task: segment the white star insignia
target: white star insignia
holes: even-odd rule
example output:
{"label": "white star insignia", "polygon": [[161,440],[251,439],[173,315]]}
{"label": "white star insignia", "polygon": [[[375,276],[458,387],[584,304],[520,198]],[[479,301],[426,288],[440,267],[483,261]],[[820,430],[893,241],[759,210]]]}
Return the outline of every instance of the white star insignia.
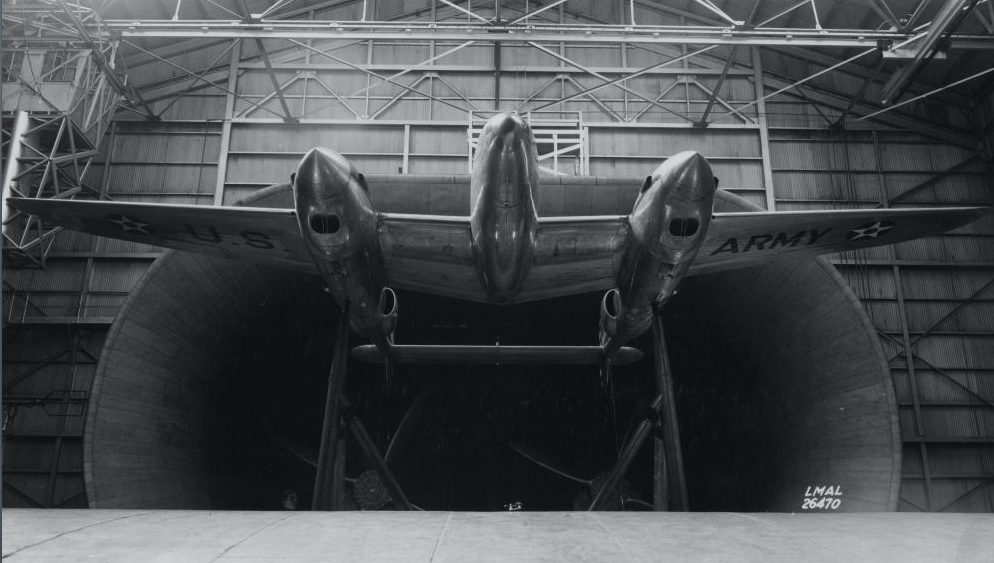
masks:
{"label": "white star insignia", "polygon": [[149,224],[142,221],[122,214],[123,215],[112,215],[107,218],[107,221],[119,227],[123,232],[127,233],[152,234],[152,230]]}
{"label": "white star insignia", "polygon": [[862,226],[852,230],[847,234],[847,238],[852,241],[856,241],[864,239],[875,239],[890,230],[894,228],[893,224],[886,221],[878,220],[873,223]]}

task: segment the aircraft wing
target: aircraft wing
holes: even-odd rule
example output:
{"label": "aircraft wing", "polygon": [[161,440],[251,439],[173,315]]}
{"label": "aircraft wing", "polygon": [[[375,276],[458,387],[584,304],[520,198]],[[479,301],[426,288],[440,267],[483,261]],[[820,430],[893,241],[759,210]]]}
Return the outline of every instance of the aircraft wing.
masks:
{"label": "aircraft wing", "polygon": [[379,242],[384,261],[384,271],[388,284],[392,287],[480,302],[488,301],[476,271],[473,254],[469,218],[456,216],[416,215],[381,213],[379,225]]}
{"label": "aircraft wing", "polygon": [[521,293],[516,297],[516,301],[531,301],[613,288],[615,284],[615,274],[620,267],[624,246],[628,238],[629,229],[626,216],[540,217],[535,251],[532,267]]}
{"label": "aircraft wing", "polygon": [[759,265],[785,259],[896,243],[947,231],[974,220],[990,209],[984,208],[931,208],[917,209],[829,210],[825,211],[715,213],[705,241],[689,271],[689,275],[717,272]]}
{"label": "aircraft wing", "polygon": [[300,233],[294,210],[286,209],[133,203],[106,201],[8,198],[7,203],[14,208],[40,217],[45,221],[70,229],[97,235],[215,256],[235,259],[292,270],[316,273],[316,269]]}
{"label": "aircraft wing", "polygon": [[[380,245],[383,253],[386,278],[392,287],[424,292],[480,302],[489,302],[475,268],[468,217],[393,214],[382,213],[380,223]],[[558,217],[540,218],[533,264],[522,289],[514,302],[525,302],[612,288],[628,231],[627,220],[625,216],[592,216],[588,217]]]}

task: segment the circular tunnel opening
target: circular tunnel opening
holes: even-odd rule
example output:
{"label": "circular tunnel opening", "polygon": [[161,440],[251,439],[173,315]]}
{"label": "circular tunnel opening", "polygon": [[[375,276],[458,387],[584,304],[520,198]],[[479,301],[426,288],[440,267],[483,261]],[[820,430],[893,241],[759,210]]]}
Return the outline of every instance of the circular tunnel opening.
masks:
{"label": "circular tunnel opening", "polygon": [[[334,329],[340,313],[315,276],[265,270],[218,259],[173,252],[156,263],[115,321],[98,367],[85,442],[87,495],[92,508],[153,508],[278,509],[284,491],[296,491],[302,509],[309,506]],[[838,275],[825,262],[811,261],[689,278],[663,314],[673,374],[690,503],[693,510],[800,510],[807,486],[836,485],[844,491],[840,511],[893,510],[900,471],[896,411],[888,373],[868,321]],[[569,510],[589,505],[592,483],[614,464],[620,447],[655,394],[651,336],[633,342],[647,357],[629,367],[616,367],[608,385],[593,366],[400,366],[390,375],[380,366],[350,361],[346,394],[382,453],[392,448],[391,464],[409,499],[421,508],[443,510],[504,510],[517,504],[524,510]],[[600,293],[501,307],[475,304],[398,291],[398,343],[585,345],[596,343]],[[652,500],[652,443],[645,443],[620,488],[635,501]],[[351,438],[345,453],[350,492],[363,491],[371,466]],[[424,406],[401,440],[393,438],[413,404]],[[352,494],[350,508],[391,507],[367,496]]]}

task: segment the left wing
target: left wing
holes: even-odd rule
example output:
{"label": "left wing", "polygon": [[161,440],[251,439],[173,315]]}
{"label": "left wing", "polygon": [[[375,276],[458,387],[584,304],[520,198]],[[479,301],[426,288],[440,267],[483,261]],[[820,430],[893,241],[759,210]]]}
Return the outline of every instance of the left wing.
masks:
{"label": "left wing", "polygon": [[948,231],[978,218],[990,208],[973,208],[838,210],[789,212],[762,212],[714,213],[707,237],[690,268],[689,275],[710,273],[754,266],[781,260],[896,243]]}
{"label": "left wing", "polygon": [[107,237],[137,242],[305,272],[316,273],[315,265],[300,234],[294,209],[286,209],[133,203],[107,201],[7,198],[7,204],[18,210],[38,216],[44,221],[74,230]]}

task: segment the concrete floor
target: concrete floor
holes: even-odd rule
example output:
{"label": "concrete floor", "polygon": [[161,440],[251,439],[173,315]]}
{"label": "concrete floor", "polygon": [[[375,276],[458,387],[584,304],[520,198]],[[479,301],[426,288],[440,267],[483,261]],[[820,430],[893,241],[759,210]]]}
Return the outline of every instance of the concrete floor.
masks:
{"label": "concrete floor", "polygon": [[2,555],[5,562],[201,562],[316,561],[370,563],[396,562],[559,561],[700,561],[917,562],[934,561],[991,563],[994,559],[994,516],[987,514],[793,514],[771,513],[538,513],[354,512],[350,513],[3,509]]}

